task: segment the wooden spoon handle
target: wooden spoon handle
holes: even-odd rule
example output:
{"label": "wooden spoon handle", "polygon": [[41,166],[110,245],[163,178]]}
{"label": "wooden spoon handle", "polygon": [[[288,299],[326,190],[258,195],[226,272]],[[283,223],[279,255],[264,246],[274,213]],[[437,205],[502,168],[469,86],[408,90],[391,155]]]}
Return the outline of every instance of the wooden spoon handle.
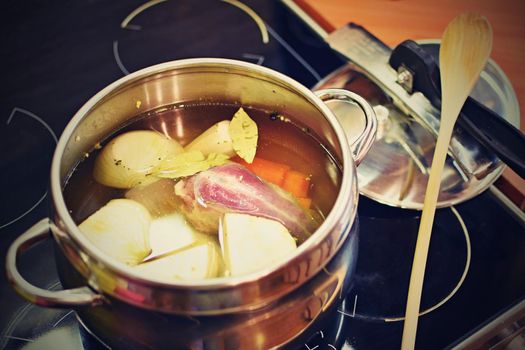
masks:
{"label": "wooden spoon handle", "polygon": [[442,174],[447,152],[453,129],[461,108],[471,91],[489,57],[492,45],[492,30],[487,20],[479,15],[468,13],[456,17],[447,27],[443,36],[440,49],[440,59],[441,69],[440,74],[442,89],[441,122],[434,154],[422,212],[412,269],[408,294],[402,342],[402,349],[414,349],[423,283],[430,239],[440,187]]}
{"label": "wooden spoon handle", "polygon": [[437,140],[424,202],[423,210],[418,233],[415,252],[414,256],[407,300],[402,347],[403,350],[414,349],[416,336],[421,297],[425,271],[432,229],[438,197],[440,192],[440,184],[447,154],[447,150],[452,135],[453,127],[446,127],[446,129],[442,126]]}

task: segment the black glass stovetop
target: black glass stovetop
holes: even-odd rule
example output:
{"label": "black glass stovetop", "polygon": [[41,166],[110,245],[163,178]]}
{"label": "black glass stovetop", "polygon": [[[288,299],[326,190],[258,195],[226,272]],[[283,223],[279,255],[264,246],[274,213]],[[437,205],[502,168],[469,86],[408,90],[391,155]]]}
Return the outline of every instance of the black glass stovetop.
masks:
{"label": "black glass stovetop", "polygon": [[[266,41],[252,14],[237,1],[124,1],[92,0],[88,1],[1,1],[0,8],[2,74],[0,114],[0,177],[2,188],[0,199],[0,267],[4,270],[4,257],[10,243],[21,233],[49,213],[47,186],[51,159],[56,140],[71,117],[96,92],[126,74],[163,61],[193,57],[223,57],[249,61],[283,72],[307,86],[312,86],[325,76],[345,63],[303,24],[300,19],[277,1],[242,1],[263,20],[268,32]],[[487,191],[476,198],[450,209],[438,209],[431,243],[422,303],[423,316],[419,320],[417,347],[423,349],[449,348],[493,318],[525,298],[525,225],[492,192]],[[387,207],[361,197],[359,206],[360,228],[359,255],[355,280],[349,294],[341,298],[328,319],[307,335],[305,342],[295,345],[302,349],[395,349],[400,347],[404,310],[411,264],[419,221],[419,212]],[[104,349],[103,345],[80,326],[74,311],[40,308],[25,302],[12,291],[2,274],[0,282],[0,349]],[[60,289],[50,242],[45,242],[26,253],[20,263],[21,272],[32,283],[51,290]]]}

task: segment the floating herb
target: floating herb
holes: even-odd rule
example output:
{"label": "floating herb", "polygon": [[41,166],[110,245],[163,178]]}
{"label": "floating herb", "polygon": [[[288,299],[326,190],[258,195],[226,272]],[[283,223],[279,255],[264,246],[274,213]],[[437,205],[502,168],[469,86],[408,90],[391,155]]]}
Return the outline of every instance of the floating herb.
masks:
{"label": "floating herb", "polygon": [[156,171],[154,171],[154,175],[164,178],[176,178],[190,176],[202,171],[206,170],[214,166],[225,164],[228,160],[228,156],[223,154],[211,153],[206,157],[199,151],[187,151],[166,159],[159,164]]}
{"label": "floating herb", "polygon": [[256,124],[241,107],[235,114],[232,119],[229,126],[229,133],[232,140],[233,148],[237,155],[243,159],[248,163],[252,162],[255,156],[258,139],[258,129]]}

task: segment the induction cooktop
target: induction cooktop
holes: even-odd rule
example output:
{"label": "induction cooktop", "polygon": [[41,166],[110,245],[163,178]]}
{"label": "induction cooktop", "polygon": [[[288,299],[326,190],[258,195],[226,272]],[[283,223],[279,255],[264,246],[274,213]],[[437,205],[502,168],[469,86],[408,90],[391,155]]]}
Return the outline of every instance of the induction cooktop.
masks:
{"label": "induction cooktop", "polygon": [[[4,257],[8,247],[16,237],[40,219],[49,215],[49,196],[47,190],[51,157],[58,137],[73,114],[96,92],[121,77],[142,68],[165,61],[194,57],[223,57],[247,61],[275,69],[310,87],[347,62],[329,48],[295,13],[278,1],[251,1],[223,0],[123,1],[93,0],[89,1],[57,1],[45,4],[38,1],[3,1],[0,5],[0,25],[5,35],[0,53],[4,69],[0,109],[1,178],[0,256]],[[438,210],[428,260],[416,348],[427,349],[450,348],[461,343],[501,314],[515,309],[525,298],[525,219],[495,187],[477,197],[454,207]],[[404,312],[412,259],[421,212],[389,207],[361,196],[359,205],[360,237],[356,276],[349,294],[341,296],[328,317],[292,347],[302,349],[395,349],[400,347]],[[105,345],[81,325],[74,310],[48,309],[29,304],[17,296],[3,276],[0,282],[0,349],[105,349]],[[61,288],[55,269],[51,242],[45,242],[25,253],[20,261],[20,271],[31,283],[52,290]]]}

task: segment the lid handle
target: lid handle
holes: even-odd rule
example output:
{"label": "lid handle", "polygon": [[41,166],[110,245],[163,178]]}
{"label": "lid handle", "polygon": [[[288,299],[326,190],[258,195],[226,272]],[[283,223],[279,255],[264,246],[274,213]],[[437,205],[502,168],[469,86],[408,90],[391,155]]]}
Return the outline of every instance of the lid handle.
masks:
{"label": "lid handle", "polygon": [[[491,110],[485,107],[469,96],[462,109],[457,123],[476,139],[482,145],[493,152],[506,164],[523,178],[525,178],[525,135],[517,128]],[[393,50],[388,63],[398,71],[398,81],[410,94],[417,90],[424,94],[438,110],[441,106],[441,92],[439,67],[433,56],[427,52],[418,44],[411,40],[406,40],[400,44]],[[475,174],[480,179],[486,174]]]}

